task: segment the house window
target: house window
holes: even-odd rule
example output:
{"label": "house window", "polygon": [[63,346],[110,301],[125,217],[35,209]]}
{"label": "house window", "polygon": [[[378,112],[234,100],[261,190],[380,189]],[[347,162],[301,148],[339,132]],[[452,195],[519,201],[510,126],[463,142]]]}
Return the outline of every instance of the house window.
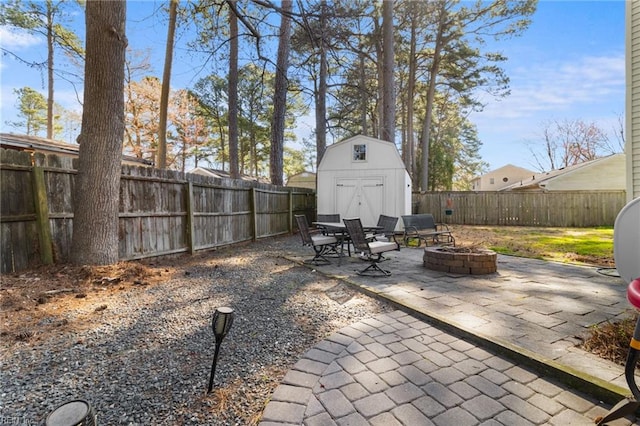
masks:
{"label": "house window", "polygon": [[495,182],[494,178],[490,178],[490,183],[491,185],[495,184]]}
{"label": "house window", "polygon": [[353,161],[366,161],[366,144],[354,144],[353,147]]}

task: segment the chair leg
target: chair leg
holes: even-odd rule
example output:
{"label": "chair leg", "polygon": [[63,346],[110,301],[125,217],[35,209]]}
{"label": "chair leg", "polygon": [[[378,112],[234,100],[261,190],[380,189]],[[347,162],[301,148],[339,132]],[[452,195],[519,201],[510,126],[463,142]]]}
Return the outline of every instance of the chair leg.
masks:
{"label": "chair leg", "polygon": [[339,240],[334,244],[323,246],[323,250],[320,255],[325,261],[324,256],[338,259],[338,265],[341,265],[342,258],[345,257],[344,252],[344,240]]}
{"label": "chair leg", "polygon": [[371,257],[363,259],[369,261],[370,265],[364,269],[356,272],[358,275],[369,276],[390,276],[391,272],[387,270],[383,269],[379,266],[379,262],[387,259],[382,259],[382,254],[378,254],[377,257]]}
{"label": "chair leg", "polygon": [[308,263],[316,265],[325,264],[329,264],[330,262],[325,256],[329,250],[328,251],[328,246],[313,246],[315,254],[313,258],[304,261],[304,263]]}
{"label": "chair leg", "polygon": [[[348,255],[349,256],[351,256],[350,242],[349,237],[343,234],[337,234],[336,237],[338,240],[338,242],[335,247],[336,257],[344,257],[344,250],[346,244]],[[338,246],[339,244],[339,248],[338,250]]]}
{"label": "chair leg", "polygon": [[375,263],[372,263],[366,268],[362,270],[355,272],[359,275],[364,276],[390,276],[391,272],[387,270],[380,268],[380,267],[377,262],[373,262]]}
{"label": "chair leg", "polygon": [[335,244],[330,245],[326,246],[323,246],[322,252],[324,257],[325,256],[334,257],[338,258],[343,256],[342,252],[338,247],[339,242]]}

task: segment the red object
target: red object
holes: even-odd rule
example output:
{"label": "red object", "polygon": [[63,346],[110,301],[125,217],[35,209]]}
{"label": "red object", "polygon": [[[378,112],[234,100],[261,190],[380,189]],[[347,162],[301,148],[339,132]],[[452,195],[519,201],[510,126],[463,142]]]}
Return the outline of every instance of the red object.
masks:
{"label": "red object", "polygon": [[630,283],[627,289],[627,297],[630,303],[636,308],[640,309],[640,278],[637,278]]}

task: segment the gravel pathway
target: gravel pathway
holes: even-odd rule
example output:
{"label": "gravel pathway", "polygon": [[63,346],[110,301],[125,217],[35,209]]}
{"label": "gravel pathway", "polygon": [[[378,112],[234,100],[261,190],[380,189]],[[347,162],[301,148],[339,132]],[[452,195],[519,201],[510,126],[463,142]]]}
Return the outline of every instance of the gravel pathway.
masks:
{"label": "gravel pathway", "polygon": [[[338,329],[392,308],[358,293],[335,280],[328,279],[308,268],[291,263],[281,256],[303,249],[297,235],[230,247],[207,254],[196,264],[186,264],[166,283],[123,291],[113,298],[63,319],[72,323],[77,318],[91,318],[92,327],[79,327],[73,331],[49,336],[34,343],[1,341],[0,346],[0,423],[21,424],[42,424],[48,413],[64,402],[79,398],[88,400],[97,411],[99,425],[247,425],[256,424],[269,397],[288,369],[313,345]],[[235,310],[235,321],[222,345],[215,378],[214,392],[206,396],[214,345],[210,323],[215,307],[228,306]]]}

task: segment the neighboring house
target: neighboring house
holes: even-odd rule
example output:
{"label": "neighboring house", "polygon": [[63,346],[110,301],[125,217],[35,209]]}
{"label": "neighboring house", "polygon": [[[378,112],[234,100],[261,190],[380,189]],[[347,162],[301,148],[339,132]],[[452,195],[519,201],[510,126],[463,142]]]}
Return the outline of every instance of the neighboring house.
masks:
{"label": "neighboring house", "polygon": [[626,187],[626,165],[625,154],[615,154],[564,168],[536,174],[528,178],[501,189],[501,191],[614,191],[618,190],[624,191]]}
{"label": "neighboring house", "polygon": [[294,187],[311,189],[316,190],[316,173],[304,171],[300,173],[295,174],[289,177],[287,181],[286,186],[290,187]]}
{"label": "neighboring house", "polygon": [[506,165],[481,176],[474,178],[471,182],[471,191],[497,191],[512,184],[532,177],[536,172],[509,164]]}
{"label": "neighboring house", "polygon": [[640,197],[640,1],[626,1],[626,8],[626,109],[625,114],[626,166],[627,202]]}
{"label": "neighboring house", "polygon": [[[79,145],[67,143],[49,139],[33,136],[3,133],[0,133],[0,148],[46,154],[54,154],[58,156],[65,157],[77,158],[79,154]],[[122,155],[122,164],[138,166],[153,166],[153,162],[148,160],[140,159],[132,156]]]}
{"label": "neighboring house", "polygon": [[[227,171],[202,167],[197,167],[187,172],[189,173],[196,174],[209,177],[230,179],[231,177],[229,172]],[[270,183],[270,180],[268,178],[260,177],[255,177],[246,175],[242,175],[240,179],[247,181],[252,181],[264,183]]]}
{"label": "neighboring house", "polygon": [[398,217],[411,214],[411,180],[396,146],[389,142],[360,135],[328,146],[318,167],[317,174],[317,213],[322,214],[340,214],[341,218],[350,218],[359,217],[364,225],[373,225],[377,223],[380,214]]}

